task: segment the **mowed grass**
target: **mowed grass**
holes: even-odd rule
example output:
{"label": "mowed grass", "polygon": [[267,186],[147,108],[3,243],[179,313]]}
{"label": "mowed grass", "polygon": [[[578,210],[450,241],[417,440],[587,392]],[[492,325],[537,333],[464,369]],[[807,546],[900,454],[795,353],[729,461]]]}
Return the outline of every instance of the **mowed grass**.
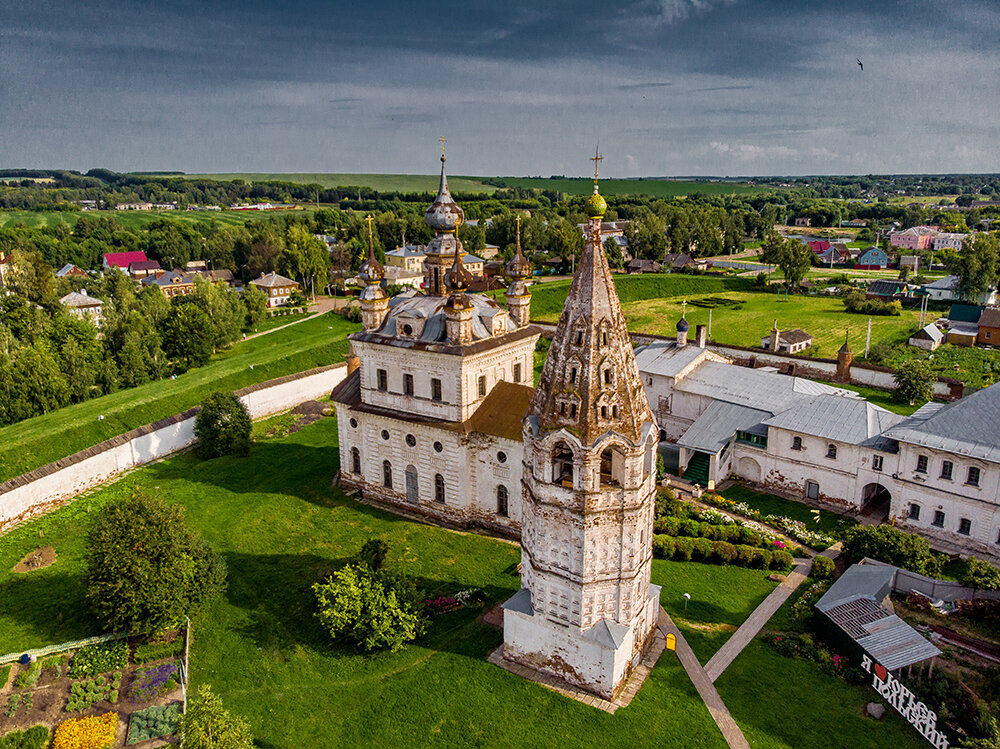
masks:
{"label": "mowed grass", "polygon": [[53,227],[63,222],[73,228],[83,215],[92,219],[96,217],[114,218],[120,226],[132,229],[141,229],[154,222],[164,219],[194,226],[208,227],[212,225],[225,226],[243,226],[249,221],[262,220],[284,212],[226,211],[188,211],[92,211],[88,212],[72,211],[0,211],[0,228],[21,224],[31,228],[40,228]]}
{"label": "mowed grass", "polygon": [[[0,654],[81,637],[101,630],[88,613],[82,582],[86,528],[97,507],[139,485],[185,507],[188,519],[224,556],[229,568],[228,591],[195,620],[192,653],[192,689],[209,682],[230,710],[249,721],[259,746],[270,747],[556,747],[588,747],[600,735],[602,747],[652,746],[721,749],[725,742],[673,653],[665,653],[631,706],[610,715],[512,675],[484,660],[503,640],[500,631],[480,622],[480,610],[457,611],[434,618],[427,635],[396,653],[361,654],[349,645],[333,643],[317,621],[311,584],[354,556],[368,538],[382,538],[390,545],[389,564],[416,578],[429,593],[451,593],[470,588],[485,589],[492,605],[518,590],[518,545],[474,534],[458,533],[402,519],[351,500],[330,484],[338,466],[336,418],[326,418],[289,436],[257,443],[248,458],[224,458],[201,462],[188,452],[131,474],[126,478],[7,534],[0,545]],[[12,565],[42,542],[54,546],[59,558],[53,566],[24,575],[12,574]]]}
{"label": "mowed grass", "polygon": [[[288,182],[302,184],[318,184],[325,188],[348,187],[364,187],[384,192],[419,193],[436,193],[439,187],[440,175],[393,174],[323,173],[207,173],[178,175],[185,179],[205,179],[219,181],[274,182]],[[447,175],[449,187],[452,193],[493,193],[497,188],[483,183],[480,178]]]}
{"label": "mowed grass", "polygon": [[[771,188],[760,187],[744,183],[713,181],[692,181],[661,179],[600,179],[600,193],[605,196],[632,195],[642,195],[665,198],[686,196],[695,193],[715,195],[752,194],[766,192]],[[502,177],[498,178],[507,186],[534,189],[559,191],[572,195],[589,195],[593,189],[593,180],[589,178]]]}
{"label": "mowed grass", "polygon": [[173,380],[166,379],[80,403],[0,429],[0,481],[6,480],[135,428],[183,411],[198,404],[210,393],[220,390],[235,390],[263,381],[343,360],[348,348],[347,335],[360,327],[338,315],[327,313],[290,327],[233,346],[215,355],[208,365],[188,371]]}
{"label": "mowed grass", "polygon": [[[653,560],[652,582],[661,586],[661,604],[679,628],[703,666],[773,590],[778,584],[767,579],[769,571],[699,563],[667,560]],[[690,594],[691,598],[685,607],[684,593]]]}
{"label": "mowed grass", "polygon": [[803,503],[769,494],[761,493],[740,485],[735,485],[719,493],[726,498],[736,502],[743,502],[765,515],[772,514],[785,516],[804,523],[811,530],[826,534],[836,534],[843,529],[855,525],[856,521],[827,510],[820,510],[820,523],[816,523],[813,508]]}

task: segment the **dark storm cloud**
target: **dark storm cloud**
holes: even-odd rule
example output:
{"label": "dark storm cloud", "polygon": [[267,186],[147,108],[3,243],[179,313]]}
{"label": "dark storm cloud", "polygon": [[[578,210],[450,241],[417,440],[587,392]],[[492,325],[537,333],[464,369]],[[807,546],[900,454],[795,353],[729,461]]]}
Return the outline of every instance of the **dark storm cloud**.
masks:
{"label": "dark storm cloud", "polygon": [[608,175],[999,170],[995,144],[1000,138],[993,107],[1000,84],[982,72],[997,69],[1000,9],[988,2],[939,3],[925,0],[804,3],[791,0],[637,0],[613,6],[588,0],[410,3],[273,2],[151,3],[126,0],[9,0],[0,9],[0,166],[46,165],[200,171],[433,172],[437,137],[446,133],[456,171],[485,174],[585,174],[592,142],[600,139]]}

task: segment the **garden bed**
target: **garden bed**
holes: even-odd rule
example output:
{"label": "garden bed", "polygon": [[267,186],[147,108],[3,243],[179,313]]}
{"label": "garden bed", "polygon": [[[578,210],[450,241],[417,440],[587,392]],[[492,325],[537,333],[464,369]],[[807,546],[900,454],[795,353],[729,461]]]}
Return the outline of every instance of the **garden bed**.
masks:
{"label": "garden bed", "polygon": [[[181,661],[184,649],[184,633],[171,631],[152,643],[136,638],[106,642],[39,658],[28,664],[10,664],[11,675],[0,688],[0,736],[40,725],[52,730],[63,724],[66,735],[101,730],[107,732],[110,721],[115,723],[115,746],[124,746],[133,714],[140,713],[150,716],[132,731],[134,736],[143,736],[141,747],[160,745],[150,741],[156,730],[176,725],[174,707],[164,713],[163,709],[182,701],[181,678]],[[0,675],[8,668],[0,666]]]}

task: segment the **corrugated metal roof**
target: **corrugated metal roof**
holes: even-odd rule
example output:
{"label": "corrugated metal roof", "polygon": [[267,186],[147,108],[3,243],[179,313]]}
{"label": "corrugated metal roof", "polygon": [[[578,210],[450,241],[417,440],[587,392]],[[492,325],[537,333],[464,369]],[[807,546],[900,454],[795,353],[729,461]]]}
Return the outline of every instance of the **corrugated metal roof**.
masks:
{"label": "corrugated metal roof", "polygon": [[765,421],[768,426],[851,444],[860,444],[880,434],[888,428],[903,421],[903,417],[873,405],[862,399],[852,399],[824,394],[796,405]]}
{"label": "corrugated metal roof", "polygon": [[911,416],[887,431],[885,435],[901,442],[919,445],[994,462],[1000,462],[1000,429],[996,428],[1000,421],[1000,382],[959,400],[943,405],[930,403],[921,408]]}
{"label": "corrugated metal roof", "polygon": [[636,352],[636,362],[641,374],[651,374],[669,377],[675,377],[701,355],[707,350],[693,345],[678,347],[672,342],[656,342],[640,348]]}
{"label": "corrugated metal roof", "polygon": [[713,401],[702,414],[677,442],[678,445],[714,454],[721,450],[737,431],[747,431],[760,424],[773,414],[769,412],[720,401]]}

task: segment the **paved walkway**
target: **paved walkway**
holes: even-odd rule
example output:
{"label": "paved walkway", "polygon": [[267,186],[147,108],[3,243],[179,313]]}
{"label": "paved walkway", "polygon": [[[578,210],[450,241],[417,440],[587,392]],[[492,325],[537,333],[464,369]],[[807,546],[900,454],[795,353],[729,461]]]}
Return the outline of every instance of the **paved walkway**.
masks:
{"label": "paved walkway", "polygon": [[665,637],[668,632],[676,636],[676,652],[681,663],[731,749],[750,749],[750,745],[726,707],[708,675],[702,667],[685,639],[667,613],[661,607],[659,615],[658,627]]}
{"label": "paved walkway", "polygon": [[[739,628],[714,655],[705,666],[705,672],[713,684],[725,670],[764,627],[770,619],[807,577],[811,560],[807,560],[798,564],[786,578],[752,613]],[[839,555],[842,546],[839,542],[820,554],[832,559]]]}

